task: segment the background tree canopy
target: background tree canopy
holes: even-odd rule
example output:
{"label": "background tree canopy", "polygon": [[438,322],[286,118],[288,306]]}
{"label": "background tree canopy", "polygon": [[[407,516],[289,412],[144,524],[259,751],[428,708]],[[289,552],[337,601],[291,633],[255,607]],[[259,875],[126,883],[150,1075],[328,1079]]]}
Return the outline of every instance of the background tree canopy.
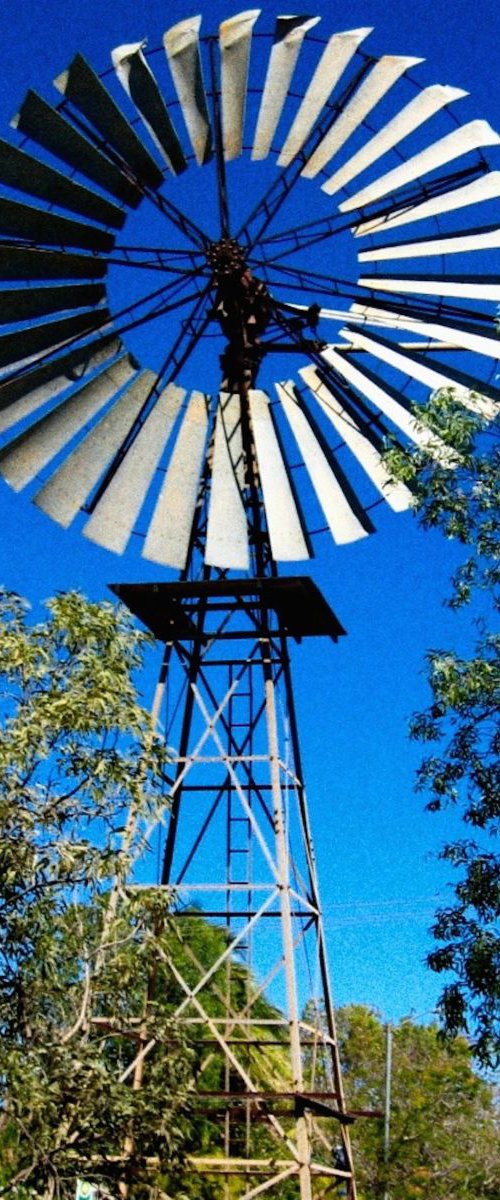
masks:
{"label": "background tree canopy", "polygon": [[[0,754],[0,1029],[0,1196],[71,1199],[79,1176],[101,1186],[104,1195],[153,1200],[182,1195],[197,1200],[216,1200],[221,1184],[207,1176],[184,1176],[181,1167],[190,1152],[210,1151],[217,1127],[196,1108],[196,1086],[216,1092],[223,1064],[217,1049],[208,1051],[201,1026],[187,1047],[172,1016],[181,996],[171,964],[195,982],[200,964],[214,962],[227,946],[227,931],[195,914],[189,920],[189,939],[169,920],[168,893],[129,886],[136,856],[144,850],[144,830],[164,802],[166,754],[137,698],[130,674],[140,663],[144,642],[121,609],[88,603],[75,593],[52,600],[46,623],[30,627],[20,598],[0,594],[1,707]],[[360,1119],[353,1128],[360,1200],[382,1198],[387,1187],[400,1200],[432,1196],[437,1200],[491,1199],[499,1194],[498,1114],[492,1089],[474,1073],[466,1041],[443,1045],[435,1031],[404,1020],[395,1031],[390,1158],[384,1160],[382,1118]],[[339,1039],[348,1103],[354,1109],[383,1109],[385,1029],[378,1017],[365,1007],[353,1006],[338,1012]],[[279,1045],[265,1051],[251,1045],[252,1071],[265,1091],[289,1082]],[[243,1006],[252,982],[241,964],[232,960],[231,1005],[236,1012]],[[213,977],[213,1016],[224,1013],[225,969]],[[335,1153],[337,1124],[324,1121],[325,1153]],[[278,1191],[280,1200],[293,1200],[296,1186],[287,1181]],[[262,1019],[276,1015],[271,1002],[261,997]],[[137,1051],[152,1042],[153,1047],[142,1067]],[[245,1181],[231,1181],[231,1196],[238,1197]],[[314,1062],[316,1085],[323,1065]]]}
{"label": "background tree canopy", "polygon": [[480,417],[457,401],[452,391],[443,391],[433,396],[422,417],[458,454],[456,469],[450,471],[423,451],[391,450],[387,457],[394,474],[414,488],[417,516],[424,527],[439,527],[447,537],[457,538],[468,551],[453,580],[448,604],[455,609],[479,599],[483,601],[472,655],[465,657],[451,649],[432,648],[428,655],[428,677],[433,699],[429,707],[412,721],[412,736],[437,747],[423,760],[417,786],[429,796],[428,809],[436,812],[449,803],[459,807],[468,835],[443,847],[442,856],[457,871],[453,903],[438,910],[432,931],[438,944],[428,959],[433,970],[447,973],[440,1004],[446,1030],[451,1034],[468,1031],[476,1055],[486,1066],[500,1063],[500,855],[498,849],[500,806],[500,637],[497,624],[500,605],[500,455],[498,424],[485,427]]}

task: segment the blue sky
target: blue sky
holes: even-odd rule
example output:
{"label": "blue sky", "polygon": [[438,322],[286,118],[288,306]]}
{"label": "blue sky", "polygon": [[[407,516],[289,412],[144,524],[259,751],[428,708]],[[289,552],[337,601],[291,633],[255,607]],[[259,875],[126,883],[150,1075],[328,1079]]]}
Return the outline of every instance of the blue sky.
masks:
{"label": "blue sky", "polygon": [[[427,1015],[435,1004],[440,982],[423,965],[430,942],[427,933],[437,895],[446,899],[447,873],[435,857],[440,844],[460,828],[453,813],[438,817],[423,814],[423,800],[413,794],[413,778],[421,751],[407,741],[407,720],[427,699],[423,660],[429,647],[470,646],[470,618],[454,616],[441,605],[461,551],[435,534],[421,534],[412,515],[394,516],[381,505],[376,511],[377,535],[350,547],[335,549],[327,535],[317,539],[312,574],[349,632],[337,647],[311,642],[294,651],[298,711],[336,1000],[371,1003],[389,1020],[410,1012]],[[322,33],[373,24],[369,52],[422,55],[421,81],[449,83],[470,91],[461,119],[483,117],[500,129],[500,100],[495,50],[500,29],[498,6],[489,0],[450,3],[393,1],[392,5],[357,0],[348,6],[318,3],[309,11],[323,14]],[[164,5],[155,0],[67,1],[63,5],[37,0],[18,6],[9,1],[0,14],[4,46],[0,87],[1,137],[30,85],[49,95],[49,84],[79,49],[99,71],[107,68],[112,47],[148,36],[150,46],[159,45],[164,28],[197,10],[183,0]],[[0,580],[27,596],[35,607],[55,590],[77,587],[93,598],[105,597],[107,582],[157,579],[162,574],[150,564],[127,558],[121,562],[74,533],[61,531],[22,497],[15,497],[2,482],[0,489],[1,526]],[[219,20],[240,10],[235,4],[202,4],[205,31],[216,29]],[[269,31],[279,6],[264,3],[260,25]],[[193,192],[187,201],[195,207],[199,199]]]}

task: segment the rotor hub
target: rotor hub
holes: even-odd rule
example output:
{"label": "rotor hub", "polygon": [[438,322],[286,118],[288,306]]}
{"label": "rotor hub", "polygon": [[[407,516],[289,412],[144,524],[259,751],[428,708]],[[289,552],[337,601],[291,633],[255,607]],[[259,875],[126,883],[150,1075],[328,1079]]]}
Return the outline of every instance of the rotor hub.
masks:
{"label": "rotor hub", "polygon": [[233,238],[225,238],[215,242],[211,243],[206,252],[207,261],[213,272],[216,282],[235,276],[240,276],[246,269],[246,256],[244,248]]}

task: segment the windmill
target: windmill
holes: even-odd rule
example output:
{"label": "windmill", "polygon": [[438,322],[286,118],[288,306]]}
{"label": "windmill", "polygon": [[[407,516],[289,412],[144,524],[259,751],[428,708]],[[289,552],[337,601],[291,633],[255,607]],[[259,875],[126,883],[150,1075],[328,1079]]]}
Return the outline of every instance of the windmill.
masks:
{"label": "windmill", "polygon": [[[155,832],[160,868],[143,886],[169,886],[185,945],[200,914],[228,931],[226,948],[213,962],[200,964],[193,949],[189,976],[171,964],[182,997],[177,1015],[205,1046],[196,1099],[215,1131],[208,1154],[191,1155],[186,1167],[248,1200],[267,1191],[317,1197],[340,1185],[355,1200],[348,1113],[344,1100],[314,853],[301,762],[289,657],[289,640],[343,635],[342,625],[308,575],[279,573],[279,564],[308,562],[318,521],[342,545],[373,533],[371,509],[383,500],[397,513],[409,507],[409,491],[390,480],[380,453],[387,435],[413,440],[452,469],[450,450],[411,412],[410,399],[445,386],[489,420],[497,413],[497,344],[485,304],[500,300],[500,276],[469,272],[474,256],[499,247],[500,233],[489,210],[500,194],[500,177],[484,156],[500,139],[484,120],[457,123],[454,110],[464,91],[447,85],[419,86],[416,58],[367,54],[368,28],[320,34],[317,17],[279,17],[274,34],[259,34],[257,9],[223,21],[217,36],[202,36],[198,16],[169,28],[157,52],[139,42],[113,49],[111,68],[100,77],[80,54],[57,79],[55,104],[30,90],[14,120],[18,140],[0,141],[0,268],[5,332],[0,334],[0,473],[17,492],[26,488],[39,508],[62,526],[81,523],[84,536],[132,561],[139,540],[144,558],[178,572],[176,582],[115,584],[115,591],[166,647],[154,708],[172,747],[169,817]],[[136,244],[120,232],[143,211],[143,227],[163,234]],[[151,1047],[144,1042],[126,1069],[138,1086]],[[143,329],[151,329],[156,366],[137,354]],[[339,269],[358,245],[361,274],[345,279]],[[486,221],[476,227],[470,217],[474,206],[486,205]],[[307,209],[298,221],[294,198],[306,189]],[[406,260],[423,259],[429,270],[408,271]],[[220,1067],[216,1087],[208,1086],[214,1055]],[[216,201],[217,226],[203,210]],[[264,994],[276,1003],[262,1015]]]}

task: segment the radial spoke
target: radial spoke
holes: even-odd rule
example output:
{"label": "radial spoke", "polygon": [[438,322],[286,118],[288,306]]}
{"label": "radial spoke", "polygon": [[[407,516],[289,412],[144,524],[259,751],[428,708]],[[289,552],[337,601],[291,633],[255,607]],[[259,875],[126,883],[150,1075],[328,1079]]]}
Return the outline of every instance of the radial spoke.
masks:
{"label": "radial spoke", "polygon": [[[145,400],[141,410],[123,442],[116,453],[104,477],[95,492],[85,511],[92,513],[98,503],[137,436],[145,421],[159,389],[174,381],[179,371],[191,355],[201,337],[208,322],[212,319],[211,308],[206,312],[206,307],[211,287],[211,283],[201,292],[196,295],[193,307],[186,320],[181,323],[181,328],[173,344],[170,348],[156,377],[156,381]],[[188,338],[187,346],[182,350],[182,344]]]}
{"label": "radial spoke", "polygon": [[281,266],[274,261],[253,259],[251,265],[266,272],[266,280],[270,283],[269,272],[276,272],[274,285],[304,289],[322,294],[335,296],[344,295],[354,295],[358,298],[366,294],[366,290],[351,281],[332,277],[328,275],[310,271],[305,268]]}
{"label": "radial spoke", "polygon": [[190,242],[199,247],[204,248],[209,244],[210,239],[198,225],[190,218],[185,215],[171,200],[166,198],[164,195],[152,192],[148,192],[147,197],[160,211],[186,238]]}
{"label": "radial spoke", "polygon": [[355,77],[350,82],[336,101],[329,100],[325,105],[323,115],[318,121],[302,147],[269,188],[241,227],[237,234],[238,240],[244,239],[248,242],[249,248],[253,248],[291,195],[306,163],[318,147],[328,131],[334,117],[342,112],[343,107],[364,78],[371,67],[371,60],[363,62]]}
{"label": "radial spoke", "polygon": [[212,40],[209,47],[213,114],[213,120],[215,139],[215,163],[220,220],[221,237],[227,239],[230,235],[230,227],[227,182],[223,144],[220,93],[217,83],[215,55],[215,44]]}

